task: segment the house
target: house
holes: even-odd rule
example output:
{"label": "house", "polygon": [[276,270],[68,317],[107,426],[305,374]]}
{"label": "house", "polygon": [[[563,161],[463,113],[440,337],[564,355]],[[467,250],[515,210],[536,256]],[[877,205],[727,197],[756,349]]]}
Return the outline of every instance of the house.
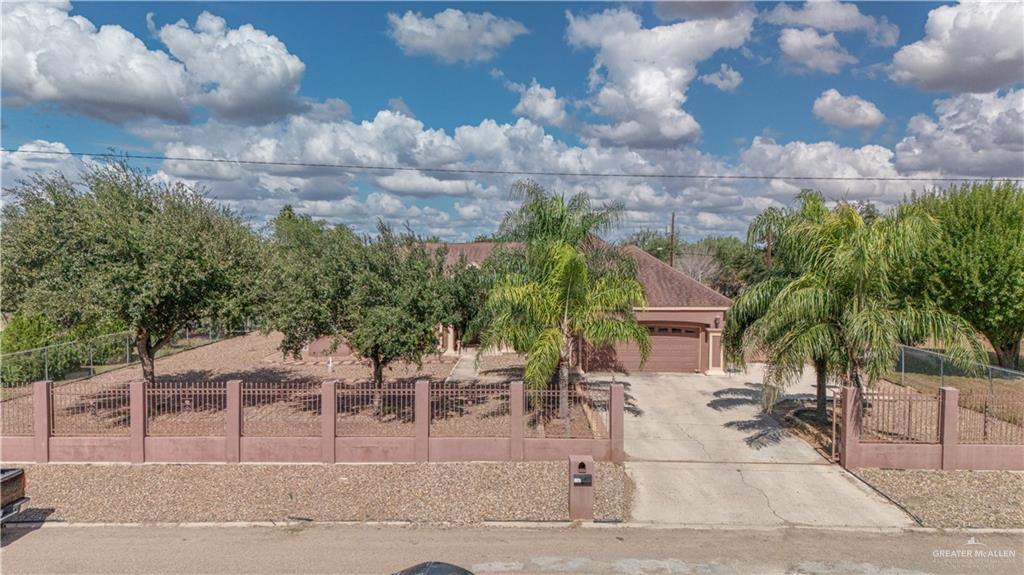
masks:
{"label": "house", "polygon": [[[479,266],[500,246],[506,246],[514,248],[522,246],[518,243],[480,242],[452,243],[428,242],[424,244],[428,252],[432,254],[442,246],[447,249],[444,265],[446,269],[456,264],[464,258],[469,266]],[[456,328],[439,324],[438,329],[439,350],[446,355],[451,355],[459,353],[461,344]]]}
{"label": "house", "polygon": [[[634,344],[620,344],[599,348],[583,345],[579,351],[581,367],[586,371],[648,371],[694,373],[721,373],[724,369],[723,347],[721,338],[725,314],[733,301],[635,246],[623,246],[622,251],[635,261],[639,279],[646,294],[648,307],[636,310],[638,321],[649,329],[652,347],[647,363],[640,367],[639,351]],[[501,244],[485,242],[447,244],[448,252],[445,263],[452,264],[464,256],[469,263],[479,265]],[[446,353],[457,353],[457,335],[451,327],[442,327],[439,334],[442,348]],[[434,249],[440,244],[429,244],[427,248]]]}
{"label": "house", "polygon": [[583,347],[581,367],[588,372],[597,370],[720,373],[724,371],[724,358],[721,338],[725,314],[732,302],[729,298],[706,286],[636,246],[622,246],[622,250],[635,261],[639,281],[643,286],[647,300],[647,307],[636,311],[638,321],[648,329],[651,340],[651,352],[646,363],[641,367],[639,351],[635,344],[618,344],[604,348]]}

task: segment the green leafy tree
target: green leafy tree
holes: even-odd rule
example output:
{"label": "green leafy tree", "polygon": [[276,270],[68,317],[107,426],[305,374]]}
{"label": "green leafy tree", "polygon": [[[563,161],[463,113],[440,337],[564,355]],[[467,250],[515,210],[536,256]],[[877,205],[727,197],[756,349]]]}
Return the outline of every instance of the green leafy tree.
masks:
{"label": "green leafy tree", "polygon": [[749,286],[761,281],[767,277],[767,270],[763,259],[753,247],[734,237],[708,237],[694,244],[706,248],[712,253],[717,263],[717,267],[708,280],[708,285],[728,297],[734,298]]}
{"label": "green leafy tree", "polygon": [[45,316],[40,314],[20,313],[14,313],[0,333],[0,353],[10,353],[42,347],[56,343],[58,335],[57,327]]}
{"label": "green leafy tree", "polygon": [[659,231],[646,229],[634,232],[625,238],[621,243],[624,245],[634,245],[639,247],[646,252],[667,263],[671,260],[672,252],[675,252],[676,260],[682,254],[684,247],[682,243],[678,240],[673,244],[672,239],[666,234]]}
{"label": "green leafy tree", "polygon": [[344,225],[330,227],[305,215],[296,214],[290,206],[285,206],[272,222],[273,234],[269,241],[266,277],[267,293],[263,307],[265,328],[283,333],[281,349],[284,354],[298,357],[305,346],[322,337],[332,337],[334,346],[338,345],[348,325],[348,303],[362,242]]}
{"label": "green leafy tree", "polygon": [[[383,370],[396,359],[420,365],[425,354],[437,353],[437,326],[442,316],[442,305],[437,295],[443,288],[443,255],[431,258],[422,243],[410,235],[398,235],[387,225],[379,223],[377,238],[367,238],[358,253],[346,310],[345,339],[359,355],[371,361],[375,388],[383,390]],[[375,402],[379,405],[379,394]]]}
{"label": "green leafy tree", "polygon": [[[934,219],[912,205],[866,222],[854,205],[842,203],[818,217],[797,217],[786,225],[780,247],[801,262],[799,276],[780,287],[761,316],[745,330],[744,339],[747,345],[767,352],[770,384],[777,389],[796,378],[809,358],[821,358],[843,385],[871,386],[895,365],[901,343],[927,339],[943,343],[956,364],[966,367],[982,352],[969,324],[957,315],[946,312],[930,301],[897,298],[893,276],[903,267],[920,258],[939,229]],[[806,195],[803,209],[821,213],[820,197]]]}
{"label": "green leafy tree", "polygon": [[908,269],[911,278],[903,289],[909,295],[925,294],[936,301],[942,308],[965,319],[993,345],[999,365],[1008,368],[1021,368],[1021,341],[1024,336],[1024,188],[1017,182],[979,182],[960,186],[921,197],[914,202],[939,221],[939,232],[922,259],[914,261]]}
{"label": "green leafy tree", "polygon": [[523,199],[522,208],[506,217],[502,225],[502,236],[524,243],[519,270],[506,272],[498,279],[487,300],[488,329],[484,332],[483,345],[490,348],[509,346],[527,355],[525,382],[532,389],[543,389],[556,377],[562,396],[560,409],[564,417],[568,407],[569,370],[573,352],[580,339],[596,346],[625,341],[637,342],[644,360],[651,349],[647,330],[636,321],[634,308],[646,306],[642,285],[608,251],[594,235],[611,227],[620,212],[619,205],[593,207],[585,193],[568,199],[548,193],[532,182],[522,182],[513,189],[514,195]]}
{"label": "green leafy tree", "polygon": [[79,186],[59,174],[35,177],[10,190],[10,202],[3,207],[4,292],[25,312],[44,314],[62,330],[78,324],[108,321],[123,324],[131,329],[146,381],[154,381],[154,356],[180,329],[203,318],[236,323],[247,308],[258,276],[259,240],[237,216],[206,199],[199,191],[184,185],[162,183],[120,161],[87,169]]}
{"label": "green leafy tree", "polygon": [[[463,345],[478,334],[480,317],[487,298],[488,284],[487,271],[478,266],[469,264],[464,256],[445,271],[444,281],[440,282],[440,290],[437,295],[440,301],[440,321],[445,325],[454,327],[459,335]],[[438,251],[434,257],[443,259],[443,252]]]}

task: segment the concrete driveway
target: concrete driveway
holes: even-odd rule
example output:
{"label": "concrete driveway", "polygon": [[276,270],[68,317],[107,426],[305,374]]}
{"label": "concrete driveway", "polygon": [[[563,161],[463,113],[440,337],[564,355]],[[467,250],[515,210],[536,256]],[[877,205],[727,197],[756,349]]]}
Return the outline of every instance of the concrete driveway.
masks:
{"label": "concrete driveway", "polygon": [[[626,470],[636,483],[633,516],[635,522],[703,526],[762,526],[791,525],[859,527],[899,527],[915,525],[910,517],[837,465],[830,464],[801,439],[790,435],[770,418],[760,413],[760,372],[755,369],[749,373],[718,376],[670,374],[616,374],[614,379],[626,385],[625,449],[627,456]],[[591,380],[611,380],[611,374],[589,374]],[[812,392],[799,386],[793,393]]]}

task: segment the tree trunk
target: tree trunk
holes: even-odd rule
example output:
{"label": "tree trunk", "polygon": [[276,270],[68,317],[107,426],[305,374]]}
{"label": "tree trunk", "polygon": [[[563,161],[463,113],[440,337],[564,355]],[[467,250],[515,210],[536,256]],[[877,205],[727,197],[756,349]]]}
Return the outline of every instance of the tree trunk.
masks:
{"label": "tree trunk", "polygon": [[559,387],[560,391],[559,402],[559,418],[566,419],[569,415],[569,370],[567,358],[564,355],[559,362]]}
{"label": "tree trunk", "polygon": [[766,234],[766,266],[769,273],[772,269],[772,233],[770,227]]}
{"label": "tree trunk", "polygon": [[1009,343],[1005,343],[996,347],[997,364],[1001,367],[1014,370],[1020,368],[1020,361],[1021,343],[1019,337],[1013,342]]}
{"label": "tree trunk", "polygon": [[382,408],[383,372],[383,362],[378,358],[374,356],[371,360],[372,364],[374,389],[373,402],[375,416],[382,417]]}
{"label": "tree trunk", "polygon": [[151,385],[155,383],[154,349],[151,343],[149,331],[140,327],[136,332],[136,347],[140,358],[144,379],[146,383]]}
{"label": "tree trunk", "polygon": [[819,422],[825,422],[827,417],[827,400],[826,395],[828,374],[826,361],[821,359],[814,360],[814,366],[816,374],[816,416]]}
{"label": "tree trunk", "polygon": [[852,386],[858,390],[863,390],[863,384],[861,374],[859,367],[855,362],[851,362],[850,372],[849,375]]}

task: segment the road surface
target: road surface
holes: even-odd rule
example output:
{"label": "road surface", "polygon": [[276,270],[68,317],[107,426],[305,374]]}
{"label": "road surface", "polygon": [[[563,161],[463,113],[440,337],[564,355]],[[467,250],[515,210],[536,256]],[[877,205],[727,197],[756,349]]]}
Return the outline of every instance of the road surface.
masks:
{"label": "road surface", "polygon": [[[168,527],[56,526],[33,530],[18,526],[4,529],[0,565],[5,575],[20,573],[322,573],[369,574],[388,573],[430,559],[456,563],[479,573],[674,573],[723,574],[727,573],[882,574],[942,573],[999,575],[1024,573],[1024,535],[1017,533],[945,533],[914,531],[827,530],[814,528],[729,529],[707,530],[618,527],[464,527],[343,525],[310,525],[294,527],[178,526]],[[949,556],[977,550],[986,557],[955,558]]]}

